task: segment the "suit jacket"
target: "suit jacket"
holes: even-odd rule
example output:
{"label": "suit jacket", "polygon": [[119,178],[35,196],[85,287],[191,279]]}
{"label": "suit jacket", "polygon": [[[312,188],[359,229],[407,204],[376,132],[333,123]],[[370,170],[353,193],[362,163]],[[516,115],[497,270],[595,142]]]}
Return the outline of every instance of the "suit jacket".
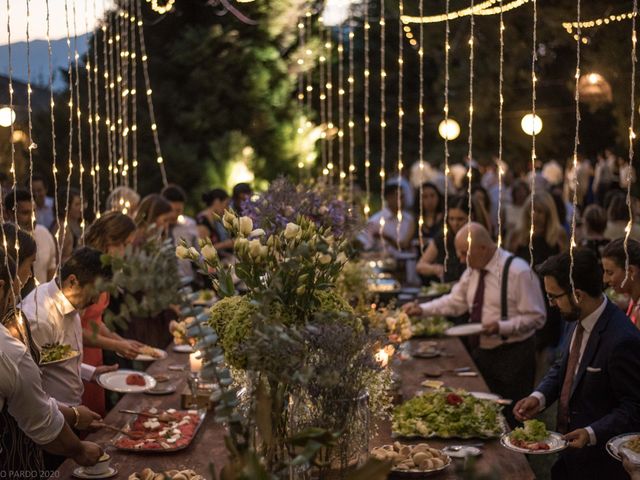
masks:
{"label": "suit jacket", "polygon": [[[609,439],[619,434],[640,431],[640,333],[620,309],[608,300],[607,306],[594,326],[587,343],[574,380],[569,405],[569,431],[590,426],[596,435],[597,445],[578,449],[566,449],[561,456],[565,478],[595,479],[599,478],[616,479],[629,479],[619,463],[606,454],[605,445]],[[576,325],[572,325],[561,357],[549,371],[536,390],[544,394],[547,407],[558,399],[564,378],[568,360],[570,344]]]}

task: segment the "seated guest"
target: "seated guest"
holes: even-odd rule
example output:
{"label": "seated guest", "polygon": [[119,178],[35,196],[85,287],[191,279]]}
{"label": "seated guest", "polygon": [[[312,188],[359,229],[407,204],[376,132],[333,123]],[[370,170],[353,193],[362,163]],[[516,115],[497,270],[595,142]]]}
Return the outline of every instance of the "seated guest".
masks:
{"label": "seated guest", "polygon": [[[56,218],[52,227],[51,232],[56,238],[61,248],[61,263],[67,262],[74,250],[78,247],[82,233],[81,225],[83,213],[83,207],[79,190],[71,187],[68,190],[64,188],[58,191],[58,195],[56,203]],[[65,229],[60,227],[66,225]]]}
{"label": "seated guest", "polygon": [[165,198],[158,194],[150,194],[141,201],[134,220],[138,229],[135,243],[147,237],[150,229],[160,233],[165,237],[168,231],[173,213],[173,209],[171,205]]}
{"label": "seated guest", "polygon": [[602,251],[609,242],[604,235],[607,225],[607,215],[605,210],[600,206],[596,204],[591,204],[585,210],[583,216],[583,236],[580,246],[593,250],[600,259]]}
{"label": "seated guest", "polygon": [[41,174],[34,173],[31,177],[31,179],[26,181],[24,187],[27,191],[31,191],[33,194],[33,199],[35,206],[36,223],[42,226],[48,230],[52,227],[55,219],[54,210],[54,199],[47,195],[48,191],[48,187],[45,179]]}
{"label": "seated guest", "polygon": [[[439,231],[428,245],[417,264],[417,271],[422,277],[424,282],[438,281],[451,282],[459,280],[467,266],[459,260],[455,250],[455,236],[462,227],[469,222],[469,208],[468,195],[459,195],[448,202],[447,231],[446,250],[444,230]],[[473,217],[477,210],[473,207],[472,212]],[[477,204],[477,200],[471,200]],[[445,269],[445,257],[447,261]]]}
{"label": "seated guest", "polygon": [[573,251],[573,271],[570,253],[564,253],[551,257],[537,269],[543,278],[547,296],[571,325],[568,341],[561,356],[531,395],[519,401],[513,409],[516,419],[528,420],[558,400],[557,431],[565,435],[569,448],[561,452],[558,460],[552,468],[551,475],[553,480],[628,479],[621,464],[607,453],[605,446],[608,440],[622,433],[638,431],[640,426],[640,334],[624,314],[602,294],[602,269],[596,255],[592,251],[578,248]]}
{"label": "seated guest", "polygon": [[202,199],[207,207],[197,215],[196,220],[198,227],[199,237],[203,239],[209,239],[218,251],[225,251],[229,254],[232,254],[234,242],[220,220],[215,219],[216,216],[221,218],[229,207],[229,196],[224,190],[216,188],[202,195]]}
{"label": "seated guest", "polygon": [[420,212],[420,203],[422,206],[422,236],[425,241],[433,238],[441,232],[443,228],[444,212],[444,198],[442,194],[435,184],[428,182],[422,183],[422,194],[421,198],[416,198],[414,205],[414,215],[418,222],[415,230],[419,232],[421,219]]}
{"label": "seated guest", "polygon": [[[627,315],[636,326],[640,329],[640,242],[629,238],[626,251],[623,238],[612,241],[606,246],[602,253],[603,279],[604,283],[615,290],[616,293],[628,296],[630,300],[627,311]],[[629,269],[628,272],[626,271],[627,253]]]}
{"label": "seated guest", "polygon": [[73,253],[72,257],[62,266],[60,276],[49,282],[39,285],[21,302],[20,307],[30,326],[35,343],[41,350],[43,346],[57,343],[70,346],[74,350],[80,352],[80,356],[61,363],[42,366],[43,385],[46,392],[62,404],[73,406],[80,404],[84,388],[82,380],[92,381],[100,374],[114,370],[118,366],[108,366],[92,367],[82,363],[82,328],[79,312],[97,301],[98,297],[95,287],[96,281],[100,278],[110,278],[111,272],[109,268],[102,265],[99,251],[88,247],[82,247]]}
{"label": "seated guest", "polygon": [[116,211],[128,215],[133,218],[134,218],[140,202],[140,195],[132,189],[124,186],[120,186],[115,188],[109,195],[106,202],[106,211]]}
{"label": "seated guest", "polygon": [[253,191],[250,185],[246,183],[239,183],[233,187],[232,194],[232,200],[230,205],[231,209],[237,213],[240,216],[244,215],[243,210],[243,203],[249,200],[253,194]]}
{"label": "seated guest", "polygon": [[35,240],[37,247],[36,257],[33,265],[34,275],[35,279],[40,283],[44,283],[52,279],[55,273],[57,264],[57,249],[55,241],[51,233],[41,224],[33,224],[32,221],[33,212],[31,198],[31,194],[27,191],[23,189],[17,189],[6,194],[4,198],[4,219],[8,222],[12,222],[17,221],[19,227],[32,235]]}
{"label": "seated guest", "polygon": [[[360,239],[366,250],[374,250],[379,251],[388,250],[392,252],[407,249],[410,245],[414,235],[415,228],[414,219],[411,213],[405,210],[402,204],[402,195],[397,194],[401,188],[397,183],[388,183],[385,189],[385,206],[378,212],[372,215],[369,220],[367,226],[366,231],[360,235]],[[402,217],[398,233],[398,214],[402,209]]]}
{"label": "seated guest", "polygon": [[[86,429],[92,422],[100,420],[100,416],[81,406],[71,408],[60,406],[43,391],[37,363],[31,355],[29,347],[21,339],[28,340],[29,337],[16,338],[15,332],[10,332],[0,323],[0,471],[24,474],[28,472],[30,478],[47,478],[43,452],[70,457],[82,465],[94,465],[102,453],[101,449],[93,443],[79,441],[68,425],[74,426],[79,429]],[[18,275],[28,275],[24,272],[20,272],[13,259],[0,250],[0,305],[5,305],[7,309],[0,309],[0,316],[4,319],[9,318],[13,307],[13,292],[18,291],[25,278],[20,279]]]}
{"label": "seated guest", "polygon": [[[491,391],[508,398],[519,398],[527,393],[533,386],[535,370],[535,330],[542,328],[545,322],[545,307],[539,280],[532,272],[526,262],[497,247],[484,227],[476,223],[470,223],[461,228],[455,238],[456,251],[461,260],[467,264],[467,269],[448,295],[420,305],[414,303],[405,305],[403,309],[412,316],[433,316],[437,315],[458,316],[468,312],[471,322],[482,324],[483,332],[478,340],[472,341],[470,347],[472,356]],[[514,425],[513,417],[507,413],[507,419]]]}
{"label": "seated guest", "polygon": [[[607,213],[608,220],[606,229],[604,235],[606,239],[614,240],[625,236],[627,227],[629,222],[629,208],[626,202],[626,195],[620,192],[612,195],[610,201]],[[633,221],[630,237],[640,241],[640,226],[636,222],[635,216],[631,216]]]}

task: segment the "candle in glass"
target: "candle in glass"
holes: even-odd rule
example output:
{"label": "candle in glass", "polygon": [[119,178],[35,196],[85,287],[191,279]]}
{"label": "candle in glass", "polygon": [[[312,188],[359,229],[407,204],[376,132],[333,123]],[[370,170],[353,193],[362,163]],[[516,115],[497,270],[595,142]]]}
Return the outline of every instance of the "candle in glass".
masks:
{"label": "candle in glass", "polygon": [[198,351],[196,351],[190,354],[190,371],[193,373],[199,373],[201,370],[203,361],[201,357],[201,353]]}

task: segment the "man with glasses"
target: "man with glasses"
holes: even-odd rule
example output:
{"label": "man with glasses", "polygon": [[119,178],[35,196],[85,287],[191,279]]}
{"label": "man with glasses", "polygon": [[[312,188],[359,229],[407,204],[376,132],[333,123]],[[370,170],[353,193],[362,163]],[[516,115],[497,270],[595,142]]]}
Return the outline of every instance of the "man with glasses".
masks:
{"label": "man with glasses", "polygon": [[557,430],[564,435],[569,447],[562,453],[552,469],[552,479],[629,479],[622,465],[607,454],[605,446],[609,439],[620,434],[640,430],[640,335],[624,313],[603,295],[602,268],[595,253],[588,249],[575,249],[572,255],[564,253],[548,258],[537,270],[542,277],[550,304],[558,309],[570,328],[561,358],[555,363],[533,393],[516,404],[513,410],[515,417],[523,421],[531,418],[558,400]]}

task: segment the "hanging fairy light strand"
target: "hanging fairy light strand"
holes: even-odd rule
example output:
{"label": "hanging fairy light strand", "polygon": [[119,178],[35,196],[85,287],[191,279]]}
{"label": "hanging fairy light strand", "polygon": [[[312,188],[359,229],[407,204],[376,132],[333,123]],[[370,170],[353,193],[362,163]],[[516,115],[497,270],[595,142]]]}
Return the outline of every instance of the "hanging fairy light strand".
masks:
{"label": "hanging fairy light strand", "polygon": [[574,22],[563,22],[562,26],[569,34],[573,34],[573,29],[588,29],[600,26],[623,21],[630,19],[634,19],[637,15],[636,11],[619,14],[613,14],[606,17],[603,17],[586,21]]}
{"label": "hanging fairy light strand", "polygon": [[130,126],[129,125],[129,96],[130,92],[129,85],[130,69],[129,52],[130,48],[129,31],[129,11],[126,9],[120,11],[121,50],[119,56],[121,60],[121,98],[122,120],[122,126],[121,131],[123,147],[123,169],[122,173],[124,186],[130,187],[130,180],[129,141]]}
{"label": "hanging fairy light strand", "polygon": [[[94,120],[93,124],[95,131],[95,166],[93,174],[93,182],[95,186],[94,198],[95,212],[96,218],[100,218],[101,209],[100,194],[101,185],[100,168],[100,119],[100,103],[98,94],[100,90],[99,85],[98,50],[97,37],[98,39],[98,29],[95,29],[92,36],[93,42],[93,82]],[[93,0],[93,13],[94,19],[97,19],[96,0]]]}
{"label": "hanging fairy light strand", "polygon": [[[32,120],[32,99],[31,76],[30,25],[30,19],[31,15],[30,8],[30,0],[26,0],[26,46],[27,68],[27,104],[28,126],[28,138],[29,178],[28,182],[31,199],[31,204],[35,205],[33,194],[33,151],[37,146],[33,139]],[[31,230],[34,230],[36,221],[35,208],[32,208],[31,217]]]}
{"label": "hanging fairy light strand", "polygon": [[[504,36],[505,28],[502,10],[499,19],[499,41],[500,45],[499,58],[499,130],[498,153],[497,167],[498,179],[498,230],[497,245],[499,249],[502,245],[502,205],[503,183],[503,122],[504,100],[504,93],[503,89],[504,81]],[[500,0],[500,6],[502,6],[502,0]]]}
{"label": "hanging fairy light strand", "polygon": [[116,115],[115,120],[115,135],[118,147],[115,167],[114,172],[116,176],[116,184],[126,186],[126,178],[124,164],[124,159],[126,155],[126,150],[125,139],[123,135],[123,117],[124,113],[122,81],[123,79],[123,73],[122,50],[123,52],[121,29],[122,11],[119,7],[115,12],[114,23],[115,34],[114,41],[114,73],[115,89],[114,98]]}
{"label": "hanging fairy light strand", "polygon": [[632,31],[631,38],[632,47],[631,52],[631,82],[630,105],[629,136],[629,151],[628,155],[629,163],[626,180],[627,184],[626,200],[628,211],[629,219],[625,229],[624,245],[625,255],[625,277],[621,285],[625,285],[628,280],[630,268],[630,263],[628,247],[628,243],[633,226],[633,214],[631,189],[633,178],[634,141],[636,137],[634,130],[635,110],[635,93],[637,54],[637,42],[636,21],[638,10],[638,1],[634,0],[633,5]]}
{"label": "hanging fairy light strand", "polygon": [[50,11],[49,0],[45,0],[46,12],[46,35],[48,60],[49,76],[48,80],[49,84],[49,98],[51,130],[52,149],[51,153],[52,157],[52,172],[54,187],[54,207],[57,213],[58,210],[57,197],[58,199],[57,162],[56,137],[55,128],[55,117],[54,110],[55,106],[54,97],[53,74],[53,59],[50,32]]}
{"label": "hanging fairy light strand", "polygon": [[364,45],[364,60],[363,83],[364,130],[364,155],[365,177],[365,197],[364,212],[366,220],[368,221],[371,209],[370,205],[371,195],[371,186],[370,169],[371,165],[370,156],[370,113],[369,104],[370,82],[370,57],[369,59],[370,42],[369,1],[365,0],[363,7],[364,7],[363,41]]}
{"label": "hanging fairy light strand", "polygon": [[[80,61],[80,57],[77,45],[78,40],[77,35],[77,20],[76,3],[74,0],[72,10],[73,15],[74,57],[75,83],[76,99],[76,111],[78,156],[79,194],[81,207],[80,218],[80,228],[81,232],[80,241],[81,246],[84,242],[85,222],[84,213],[84,194],[83,181],[84,175],[83,156],[82,133],[81,103],[79,65]],[[65,225],[67,224],[68,218],[68,212],[65,213]],[[69,202],[67,202],[67,211],[69,208]],[[69,198],[69,191],[66,196]]]}
{"label": "hanging fairy light strand", "polygon": [[[531,135],[532,139],[531,150],[531,196],[530,215],[531,221],[529,235],[529,246],[530,266],[533,267],[534,263],[533,248],[534,226],[533,220],[535,211],[536,165],[537,161],[536,148],[536,129],[532,127]],[[537,61],[537,0],[533,0],[533,21],[531,71],[531,79],[532,91],[531,95],[532,113],[532,123],[536,118],[536,92],[537,77],[535,72]]]}
{"label": "hanging fairy light strand", "polygon": [[131,104],[131,117],[132,121],[131,130],[132,145],[131,156],[131,164],[133,169],[132,178],[134,191],[138,190],[138,148],[137,125],[137,66],[138,60],[136,30],[136,23],[137,19],[136,15],[134,2],[129,2],[130,12],[129,22],[130,28],[130,33],[132,49],[130,53],[130,58],[132,63],[131,68],[131,88],[129,97]]}
{"label": "hanging fairy light strand", "polygon": [[[445,165],[444,206],[443,232],[445,253],[444,260],[444,271],[446,272],[449,259],[448,238],[448,218],[449,210],[448,206],[449,194],[449,178],[450,174],[449,161],[448,135],[444,135],[444,161]],[[450,0],[446,0],[446,10],[447,18],[445,22],[445,68],[444,91],[444,121],[447,126],[449,122],[449,85],[450,77],[449,66],[450,62],[449,58],[450,54],[450,25],[448,17],[450,5]]]}
{"label": "hanging fairy light strand", "polygon": [[338,173],[339,177],[338,181],[340,194],[342,197],[344,185],[344,181],[346,177],[344,161],[344,132],[345,128],[344,103],[344,97],[345,93],[344,84],[344,50],[343,25],[340,25],[338,32],[338,44],[337,48],[338,54],[338,131]]}
{"label": "hanging fairy light strand", "polygon": [[[575,130],[573,156],[573,171],[574,179],[573,204],[573,208],[571,225],[570,252],[570,270],[569,277],[572,290],[572,296],[576,299],[575,287],[573,278],[574,260],[574,250],[576,247],[576,231],[577,209],[578,198],[577,195],[579,178],[577,174],[578,164],[579,129],[581,117],[580,116],[580,101],[579,84],[581,60],[580,47],[581,28],[579,26],[577,30],[578,38],[576,41],[576,58],[575,81]],[[577,23],[580,24],[581,16],[581,0],[577,0]]]}
{"label": "hanging fairy light strand", "polygon": [[[314,91],[312,78],[313,52],[311,48],[311,41],[313,37],[312,24],[312,14],[309,6],[305,14],[305,34],[307,37],[306,42],[306,46],[304,50],[305,63],[306,67],[305,72],[305,78],[306,88],[305,86],[306,99],[307,115],[309,115],[313,107],[313,95]],[[307,119],[306,126],[308,129],[311,125],[311,121]]]}
{"label": "hanging fairy light strand", "polygon": [[[423,232],[424,218],[424,211],[422,197],[423,197],[424,151],[424,74],[424,51],[423,47],[424,43],[424,27],[421,22],[419,29],[419,48],[418,52],[419,60],[419,103],[418,107],[419,123],[418,145],[419,149],[418,157],[420,178],[418,199],[419,207],[418,233],[420,253],[424,251],[424,236]],[[419,0],[419,14],[422,18],[424,7],[424,0]]]}
{"label": "hanging fairy light strand", "polygon": [[323,26],[324,17],[319,17],[319,34],[321,45],[321,52],[318,59],[319,65],[319,79],[318,83],[319,93],[320,123],[323,129],[321,136],[321,163],[323,175],[326,175],[325,170],[328,174],[327,168],[327,133],[326,124],[327,120],[326,109],[326,101],[327,97],[326,92],[326,81],[325,77],[326,73],[326,57],[324,51],[324,45],[326,30]]}
{"label": "hanging fairy light strand", "polygon": [[[386,32],[386,23],[384,7],[384,2],[380,2],[380,18],[379,22],[380,28],[380,148],[380,169],[379,173],[380,179],[380,197],[381,205],[384,206],[385,202],[385,191],[386,173],[385,169],[386,157],[386,101],[385,97],[386,87],[385,54]],[[382,239],[385,225],[385,217],[381,214],[379,222],[379,234]],[[384,241],[382,246],[387,246]]]}
{"label": "hanging fairy light strand", "polygon": [[[6,6],[7,16],[7,36],[8,72],[9,102],[9,107],[12,118],[14,114],[14,100],[13,77],[12,47],[11,36],[11,15],[10,0],[7,0]],[[10,158],[11,162],[10,171],[12,175],[12,188],[14,200],[14,205],[17,204],[16,199],[16,173],[15,150],[15,145],[12,140],[10,143]],[[14,122],[12,121],[10,125],[10,139],[13,139],[14,135]],[[14,211],[14,221],[17,225],[17,208]]]}
{"label": "hanging fairy light strand", "polygon": [[[487,0],[467,8],[451,12],[447,11],[443,14],[428,16],[403,16],[404,23],[439,23],[474,15],[480,15],[487,16],[509,11],[520,7],[533,0],[515,0],[503,5],[501,0]],[[495,5],[500,2],[501,5],[496,7]]]}
{"label": "hanging fairy light strand", "polygon": [[[96,156],[95,147],[94,124],[95,124],[94,113],[93,82],[93,65],[89,55],[90,49],[90,37],[87,35],[87,56],[85,64],[86,74],[87,96],[88,119],[89,133],[90,157],[90,175],[92,182],[91,199],[94,215],[97,215],[96,188],[95,178]],[[85,10],[85,32],[89,32],[88,13],[88,1],[85,0],[84,4]]]}
{"label": "hanging fairy light strand", "polygon": [[348,35],[348,76],[347,80],[348,86],[348,118],[349,146],[348,186],[349,190],[349,201],[352,205],[354,198],[354,179],[356,170],[355,163],[355,148],[354,129],[355,125],[354,108],[355,67],[354,64],[354,41],[355,35],[354,26],[353,9],[350,8]]}
{"label": "hanging fairy light strand", "polygon": [[116,105],[116,85],[115,81],[117,73],[114,52],[114,46],[116,27],[116,20],[112,20],[111,14],[109,17],[109,35],[108,42],[109,50],[108,54],[109,78],[109,94],[108,99],[110,107],[110,113],[109,132],[111,140],[111,157],[109,169],[112,180],[113,188],[118,187],[117,167],[117,163],[119,147],[119,139],[117,135],[117,121],[118,115]]}
{"label": "hanging fairy light strand", "polygon": [[[472,169],[473,159],[473,122],[474,100],[474,40],[475,18],[473,14],[470,17],[469,55],[469,100],[468,143],[468,152],[467,156],[468,166],[467,176],[468,184],[468,199],[469,221],[471,223],[472,211],[472,189],[473,173]],[[469,227],[467,234],[468,253],[470,255],[472,239],[471,230]],[[471,0],[471,9],[473,12],[474,0]]]}
{"label": "hanging fairy light strand", "polygon": [[333,80],[333,28],[331,27],[327,29],[327,41],[324,46],[326,51],[327,61],[327,80],[325,85],[327,98],[327,132],[328,136],[327,149],[327,168],[325,174],[329,182],[333,183],[334,156],[333,141],[334,128],[333,117],[333,106],[335,98],[335,90]]}
{"label": "hanging fairy light strand", "polygon": [[398,250],[402,249],[401,240],[401,225],[403,220],[402,205],[403,205],[402,198],[403,191],[402,186],[403,162],[403,119],[404,115],[403,106],[403,85],[404,63],[404,38],[402,17],[404,13],[404,0],[399,0],[398,37],[398,111],[398,147],[397,180],[398,184],[397,195],[398,210],[396,216],[397,220],[396,231],[396,241]]}
{"label": "hanging fairy light strand", "polygon": [[138,35],[141,49],[143,73],[145,83],[147,103],[151,122],[151,127],[156,154],[156,160],[160,168],[163,185],[167,187],[168,183],[164,162],[162,155],[153,105],[151,85],[148,69],[148,58],[145,45],[143,23],[141,9],[140,0],[131,0],[137,3],[137,15],[138,19],[137,23],[138,29]]}

